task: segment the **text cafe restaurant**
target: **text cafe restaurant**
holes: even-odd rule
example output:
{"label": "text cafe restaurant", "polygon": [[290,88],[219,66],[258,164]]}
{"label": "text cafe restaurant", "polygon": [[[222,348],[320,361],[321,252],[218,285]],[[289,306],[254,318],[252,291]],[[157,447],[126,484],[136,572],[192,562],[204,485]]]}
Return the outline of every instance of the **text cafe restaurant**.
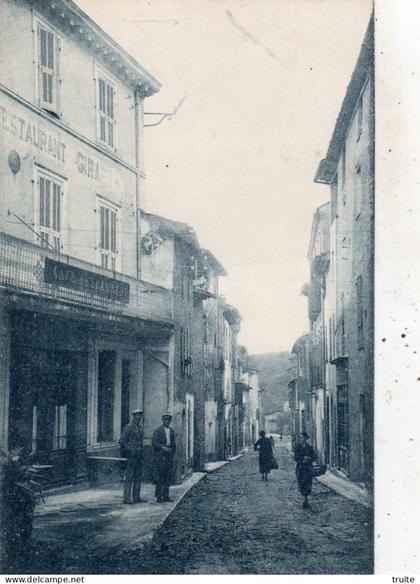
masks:
{"label": "text cafe restaurant", "polygon": [[[0,112],[1,142],[0,310],[0,447],[8,451],[21,444],[34,455],[34,460],[48,469],[50,482],[59,484],[86,477],[88,456],[119,456],[118,442],[122,427],[129,422],[131,409],[143,406],[146,381],[145,364],[148,350],[165,353],[172,334],[172,299],[170,291],[138,279],[136,262],[137,238],[136,215],[133,210],[134,175],[116,160],[79,141],[62,127],[57,128],[26,108],[14,106],[3,94]],[[40,182],[35,176],[49,177],[51,168],[65,186],[60,220],[68,226],[84,226],[63,246],[46,245],[32,232],[40,229],[35,219],[41,210],[34,207]],[[103,267],[97,259],[93,238],[98,236],[98,193],[105,193],[104,200],[114,201],[124,227],[125,255],[116,271]],[[52,206],[55,190],[50,188],[51,219],[59,211]],[[58,235],[64,239],[69,232],[61,229]]]}

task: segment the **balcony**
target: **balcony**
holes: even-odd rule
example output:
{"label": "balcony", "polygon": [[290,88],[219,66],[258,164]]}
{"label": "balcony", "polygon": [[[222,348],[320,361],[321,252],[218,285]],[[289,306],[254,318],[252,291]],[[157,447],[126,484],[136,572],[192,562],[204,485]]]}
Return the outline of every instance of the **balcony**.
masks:
{"label": "balcony", "polygon": [[108,270],[87,262],[36,245],[0,232],[0,286],[19,292],[24,292],[47,298],[85,306],[119,315],[169,323],[172,321],[172,294],[169,290]]}
{"label": "balcony", "polygon": [[197,298],[205,300],[205,299],[215,297],[215,295],[209,291],[209,282],[205,275],[193,280],[193,293]]}

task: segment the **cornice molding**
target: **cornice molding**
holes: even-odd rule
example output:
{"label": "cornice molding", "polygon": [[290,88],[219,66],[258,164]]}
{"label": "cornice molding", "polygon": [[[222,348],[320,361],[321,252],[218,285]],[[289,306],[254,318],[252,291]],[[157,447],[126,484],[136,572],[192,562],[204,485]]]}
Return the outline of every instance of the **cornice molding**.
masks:
{"label": "cornice molding", "polygon": [[28,0],[31,7],[42,15],[66,35],[74,39],[93,55],[97,61],[107,68],[124,83],[133,89],[139,88],[144,98],[148,97],[159,91],[161,84],[145,69],[71,0]]}

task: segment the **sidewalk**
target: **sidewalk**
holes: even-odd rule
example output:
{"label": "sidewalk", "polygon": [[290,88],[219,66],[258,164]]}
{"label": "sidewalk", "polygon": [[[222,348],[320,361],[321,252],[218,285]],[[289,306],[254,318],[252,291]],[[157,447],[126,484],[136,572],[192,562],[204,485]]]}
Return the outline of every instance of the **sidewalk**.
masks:
{"label": "sidewalk", "polygon": [[228,457],[226,460],[215,461],[213,462],[209,462],[204,465],[205,471],[207,473],[211,473],[234,461],[238,460],[244,456],[244,454],[249,450],[247,449],[242,450],[239,454]]}
{"label": "sidewalk", "polygon": [[333,490],[341,495],[367,507],[372,507],[372,499],[368,492],[358,485],[342,477],[338,476],[330,471],[327,471],[325,475],[321,476],[316,479],[322,484]]}
{"label": "sidewalk", "polygon": [[45,503],[41,503],[36,507],[33,534],[33,539],[39,544],[53,544],[66,549],[67,569],[75,569],[79,565],[84,567],[92,549],[106,549],[122,547],[126,550],[138,550],[153,537],[155,530],[163,523],[193,486],[205,478],[206,473],[194,473],[181,484],[171,487],[170,495],[174,502],[159,504],[154,502],[154,484],[142,484],[142,496],[150,502],[142,504],[123,505],[122,484],[115,483],[106,485],[93,489],[78,489],[72,492],[61,492],[47,495]]}

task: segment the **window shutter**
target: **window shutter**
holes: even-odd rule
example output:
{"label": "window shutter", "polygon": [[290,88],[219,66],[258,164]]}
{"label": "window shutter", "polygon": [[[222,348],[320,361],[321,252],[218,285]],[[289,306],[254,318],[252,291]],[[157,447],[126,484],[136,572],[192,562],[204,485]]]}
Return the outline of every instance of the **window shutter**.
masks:
{"label": "window shutter", "polygon": [[55,34],[38,24],[38,70],[39,86],[38,90],[40,105],[56,111],[58,102],[57,95],[58,70],[59,52],[59,43]]}

